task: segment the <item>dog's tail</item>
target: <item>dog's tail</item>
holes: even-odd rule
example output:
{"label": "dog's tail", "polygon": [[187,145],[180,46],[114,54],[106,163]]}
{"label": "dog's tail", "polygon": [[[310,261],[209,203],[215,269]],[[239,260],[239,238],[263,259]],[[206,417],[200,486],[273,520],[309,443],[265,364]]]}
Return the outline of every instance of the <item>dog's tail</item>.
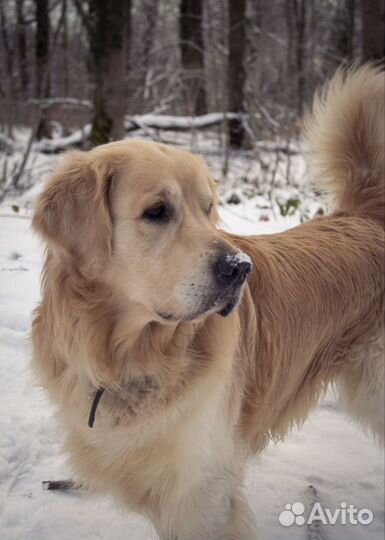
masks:
{"label": "dog's tail", "polygon": [[371,218],[385,226],[385,78],[381,68],[367,64],[357,69],[339,70],[328,85],[315,96],[312,112],[305,119],[305,138],[309,146],[310,165],[317,178],[320,189],[326,192],[329,201],[337,212]]}

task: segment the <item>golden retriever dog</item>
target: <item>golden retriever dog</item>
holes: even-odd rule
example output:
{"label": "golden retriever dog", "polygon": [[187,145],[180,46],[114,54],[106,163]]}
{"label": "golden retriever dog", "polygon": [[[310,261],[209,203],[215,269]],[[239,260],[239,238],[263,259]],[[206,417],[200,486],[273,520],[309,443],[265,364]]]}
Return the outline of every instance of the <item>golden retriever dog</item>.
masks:
{"label": "golden retriever dog", "polygon": [[39,198],[32,224],[47,244],[42,286],[42,299],[33,320],[33,362],[36,373],[57,408],[58,419],[66,435],[65,444],[76,480],[93,491],[111,494],[125,506],[150,518],[162,540],[255,540],[253,519],[242,490],[245,461],[271,441],[283,438],[294,425],[301,425],[328,385],[334,384],[349,413],[382,441],[384,434],[384,322],[383,317],[384,271],[384,75],[371,65],[339,73],[317,97],[305,127],[314,172],[333,206],[333,212],[280,234],[243,237],[226,233],[219,228],[214,183],[201,157],[161,144],[136,140],[115,142],[84,152],[68,151]]}

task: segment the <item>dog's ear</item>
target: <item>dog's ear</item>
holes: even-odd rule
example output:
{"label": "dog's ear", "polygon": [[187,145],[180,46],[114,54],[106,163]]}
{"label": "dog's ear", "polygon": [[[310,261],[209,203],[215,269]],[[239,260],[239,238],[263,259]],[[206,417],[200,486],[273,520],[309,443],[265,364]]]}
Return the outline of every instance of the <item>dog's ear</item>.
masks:
{"label": "dog's ear", "polygon": [[96,277],[105,267],[111,255],[112,233],[112,226],[108,200],[108,191],[113,175],[110,164],[106,162],[97,162],[87,153],[72,151],[66,155],[38,200],[33,220],[33,228],[40,233],[49,246],[58,252],[71,258],[72,262],[81,273],[88,277]]}

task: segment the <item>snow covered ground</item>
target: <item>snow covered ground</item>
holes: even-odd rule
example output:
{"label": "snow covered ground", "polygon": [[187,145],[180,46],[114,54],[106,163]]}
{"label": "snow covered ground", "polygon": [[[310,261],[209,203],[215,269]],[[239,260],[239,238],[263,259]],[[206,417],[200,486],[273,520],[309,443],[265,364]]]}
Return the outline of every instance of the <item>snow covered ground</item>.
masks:
{"label": "snow covered ground", "polygon": [[[97,499],[81,492],[63,493],[42,491],[41,480],[69,478],[69,473],[60,450],[61,432],[52,418],[52,410],[43,393],[33,385],[28,369],[31,351],[28,339],[31,311],[39,300],[39,276],[42,259],[41,247],[30,230],[30,202],[38,187],[12,201],[7,200],[0,205],[0,486],[0,539],[5,540],[148,540],[157,538],[152,527],[141,517],[126,514],[109,499]],[[246,485],[249,500],[258,524],[260,540],[382,540],[384,536],[384,453],[356,427],[350,423],[336,407],[332,396],[328,395],[319,405],[300,432],[295,431],[285,442],[270,446],[260,457],[250,464]],[[267,204],[271,199],[256,188],[246,181],[242,189],[238,185],[222,187],[221,200],[226,201],[230,193],[239,193],[241,204],[223,204],[221,213],[225,226],[235,232],[243,234],[273,233],[298,223],[303,213],[295,211],[291,217],[281,217],[279,207]],[[341,508],[341,502],[359,509],[369,509],[375,515],[372,523],[367,526],[347,524],[312,526],[302,525],[282,526],[278,519],[286,504],[303,503],[307,512],[316,500],[333,512]],[[320,207],[314,197],[306,198],[306,206],[312,214]],[[285,189],[286,198],[300,192],[298,185]],[[238,172],[245,162],[241,160],[236,164]],[[13,210],[11,204],[18,204]]]}

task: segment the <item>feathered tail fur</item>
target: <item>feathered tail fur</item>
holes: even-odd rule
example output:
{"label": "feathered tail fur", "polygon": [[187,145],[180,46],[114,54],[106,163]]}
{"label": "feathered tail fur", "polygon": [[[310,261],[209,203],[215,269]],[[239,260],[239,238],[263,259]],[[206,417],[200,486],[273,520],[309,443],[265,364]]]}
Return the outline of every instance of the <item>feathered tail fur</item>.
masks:
{"label": "feathered tail fur", "polygon": [[305,120],[305,138],[309,146],[310,165],[317,179],[318,186],[325,191],[329,201],[337,212],[371,218],[385,226],[385,175],[384,171],[385,151],[385,77],[382,68],[367,64],[359,68],[341,69],[324,88],[315,96],[312,111]]}

